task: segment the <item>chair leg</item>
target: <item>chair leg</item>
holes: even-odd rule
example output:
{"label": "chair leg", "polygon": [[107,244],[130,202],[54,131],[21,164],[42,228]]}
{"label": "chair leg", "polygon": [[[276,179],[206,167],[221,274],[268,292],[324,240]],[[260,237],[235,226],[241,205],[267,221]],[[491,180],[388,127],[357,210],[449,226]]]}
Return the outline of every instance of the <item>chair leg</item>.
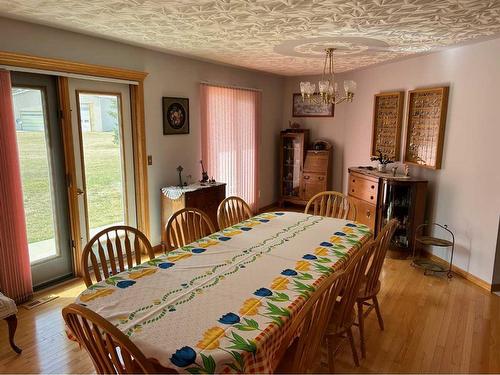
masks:
{"label": "chair leg", "polygon": [[327,347],[327,355],[329,371],[330,373],[334,373],[335,371],[334,359],[335,353],[335,349],[333,344],[333,339],[331,336],[327,336],[329,337],[326,337]]}
{"label": "chair leg", "polygon": [[14,341],[14,337],[17,327],[17,319],[16,315],[12,315],[4,319],[7,321],[9,334],[9,341],[10,345],[15,352],[19,354],[23,351],[21,349],[16,345]]}
{"label": "chair leg", "polygon": [[362,358],[366,358],[366,349],[364,333],[364,321],[363,306],[363,302],[359,301],[357,302],[358,312],[358,324],[360,336],[360,342],[361,354]]}
{"label": "chair leg", "polygon": [[346,332],[350,343],[353,357],[354,362],[357,367],[359,367],[359,360],[357,352],[352,331],[352,327],[349,327],[349,328]]}
{"label": "chair leg", "polygon": [[380,310],[377,297],[373,297],[373,302],[376,312],[379,324],[381,330],[384,330],[384,324]]}

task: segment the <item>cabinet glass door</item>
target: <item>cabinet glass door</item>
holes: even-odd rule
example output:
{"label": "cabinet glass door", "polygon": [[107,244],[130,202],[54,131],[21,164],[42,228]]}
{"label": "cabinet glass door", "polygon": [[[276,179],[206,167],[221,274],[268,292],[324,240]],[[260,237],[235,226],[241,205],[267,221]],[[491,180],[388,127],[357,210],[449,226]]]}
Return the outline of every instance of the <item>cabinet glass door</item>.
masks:
{"label": "cabinet glass door", "polygon": [[382,219],[380,225],[380,229],[389,221],[394,218],[398,219],[399,223],[391,242],[391,248],[407,249],[409,247],[411,236],[411,213],[412,191],[411,185],[400,185],[384,184],[382,204]]}
{"label": "cabinet glass door", "polygon": [[299,197],[300,193],[300,177],[302,165],[302,160],[301,160],[303,152],[301,139],[299,135],[292,135],[283,137],[283,177],[282,188],[283,196],[292,197]]}

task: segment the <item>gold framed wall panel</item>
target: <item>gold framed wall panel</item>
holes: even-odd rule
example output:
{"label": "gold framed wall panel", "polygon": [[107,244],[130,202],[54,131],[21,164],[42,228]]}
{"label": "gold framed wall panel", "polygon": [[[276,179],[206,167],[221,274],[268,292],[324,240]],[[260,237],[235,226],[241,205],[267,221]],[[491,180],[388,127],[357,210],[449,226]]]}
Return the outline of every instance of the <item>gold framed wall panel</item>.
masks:
{"label": "gold framed wall panel", "polygon": [[444,133],[447,114],[449,87],[436,87],[434,88],[426,88],[409,91],[408,100],[408,110],[406,140],[404,158],[404,162],[432,169],[440,169],[441,167],[444,139]]}
{"label": "gold framed wall panel", "polygon": [[371,156],[378,156],[379,149],[383,154],[388,156],[391,160],[396,161],[400,160],[402,119],[403,115],[404,95],[404,91],[396,91],[377,94],[374,97],[374,108],[372,133]]}

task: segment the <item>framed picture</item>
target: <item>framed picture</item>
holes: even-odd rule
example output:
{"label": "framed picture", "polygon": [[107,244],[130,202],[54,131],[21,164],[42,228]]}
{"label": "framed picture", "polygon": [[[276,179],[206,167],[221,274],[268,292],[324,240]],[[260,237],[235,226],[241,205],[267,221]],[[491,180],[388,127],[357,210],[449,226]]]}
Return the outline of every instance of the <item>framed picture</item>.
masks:
{"label": "framed picture", "polygon": [[400,160],[401,129],[402,124],[404,97],[404,92],[388,92],[374,95],[374,111],[373,120],[372,139],[371,156],[378,156],[379,151],[393,161]]}
{"label": "framed picture", "polygon": [[163,135],[178,134],[189,134],[189,98],[162,97],[163,117]]}
{"label": "framed picture", "polygon": [[409,91],[409,97],[406,142],[404,158],[404,162],[432,169],[440,169],[441,165],[443,150],[445,125],[447,113],[449,87],[436,87]]}
{"label": "framed picture", "polygon": [[[293,117],[334,117],[334,104],[319,104],[311,103],[307,100],[303,100],[301,93],[294,93],[293,96]],[[318,94],[313,95],[312,101],[316,102],[320,102],[321,96]]]}

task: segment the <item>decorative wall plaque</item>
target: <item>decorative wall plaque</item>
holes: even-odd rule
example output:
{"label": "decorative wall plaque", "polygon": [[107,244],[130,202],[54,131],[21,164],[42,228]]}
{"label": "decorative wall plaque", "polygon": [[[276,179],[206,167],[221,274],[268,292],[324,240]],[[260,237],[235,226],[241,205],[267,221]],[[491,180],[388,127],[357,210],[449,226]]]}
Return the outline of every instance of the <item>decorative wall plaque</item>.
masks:
{"label": "decorative wall plaque", "polygon": [[400,160],[400,148],[401,132],[402,116],[404,100],[404,92],[388,92],[374,95],[374,112],[372,138],[371,156],[379,156],[379,151],[389,159],[393,161]]}
{"label": "decorative wall plaque", "polygon": [[409,91],[408,117],[405,153],[404,161],[408,163],[414,164],[434,169],[439,169],[441,165],[444,137],[444,131],[447,112],[449,87],[432,88],[421,89]]}

